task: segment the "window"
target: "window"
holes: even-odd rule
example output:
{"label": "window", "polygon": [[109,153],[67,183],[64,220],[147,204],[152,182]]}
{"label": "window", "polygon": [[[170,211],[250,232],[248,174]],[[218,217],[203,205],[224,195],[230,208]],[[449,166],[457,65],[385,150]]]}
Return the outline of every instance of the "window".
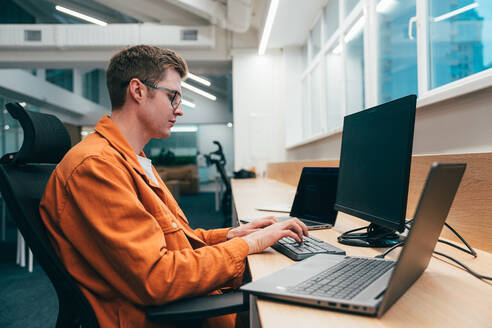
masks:
{"label": "window", "polygon": [[326,129],[329,133],[335,131],[341,127],[342,120],[342,104],[343,90],[342,86],[343,80],[343,59],[341,54],[335,54],[330,50],[325,57],[326,69],[326,88],[325,86],[326,94],[326,110],[327,116]]}
{"label": "window", "polygon": [[355,7],[359,2],[359,0],[340,0],[344,2],[345,9],[344,11],[344,15],[345,17],[349,15],[350,13]]}
{"label": "window", "polygon": [[308,49],[307,44],[308,43],[304,44],[301,51],[302,63],[303,68],[306,69],[308,65]]}
{"label": "window", "polygon": [[364,35],[363,31],[364,23],[364,16],[362,16],[350,28],[344,37],[346,50],[345,61],[345,67],[346,73],[345,77],[346,89],[346,115],[351,114],[364,109],[365,102],[364,98],[365,94],[364,89]]}
{"label": "window", "polygon": [[492,67],[492,2],[488,0],[429,0],[429,14],[430,88],[435,88]]}
{"label": "window", "polygon": [[100,71],[97,69],[95,69],[89,72],[88,72],[83,75],[83,97],[96,103],[99,103],[99,88],[100,90],[99,81],[99,77]]}
{"label": "window", "polygon": [[324,10],[325,24],[325,41],[327,41],[334,33],[339,26],[339,11],[338,0],[332,0],[327,3],[327,5]]}
{"label": "window", "polygon": [[71,69],[47,69],[46,72],[46,81],[50,82],[60,87],[73,92],[73,70]]}
{"label": "window", "polygon": [[301,116],[303,125],[302,124],[303,130],[302,128],[303,134],[302,133],[303,139],[304,139],[308,138],[311,134],[310,133],[310,101],[308,83],[308,79],[307,77],[300,83],[302,84],[301,103],[301,111],[302,109],[304,115]]}
{"label": "window", "polygon": [[303,71],[299,80],[302,96],[305,102],[300,115],[302,130],[295,138],[302,140],[288,140],[288,144],[297,146],[304,141],[309,142],[338,131],[342,128],[343,117],[361,110],[411,94],[418,94],[420,104],[425,105],[491,85],[492,69],[492,1],[482,0],[326,0],[319,18],[306,36],[306,41],[301,50],[303,62]]}
{"label": "window", "polygon": [[310,59],[312,60],[319,52],[321,48],[321,19],[318,19],[318,20],[313,29],[311,32],[311,43],[310,41],[311,46]]}
{"label": "window", "polygon": [[324,85],[323,80],[323,71],[322,62],[320,62],[313,70],[311,74],[311,88],[310,86],[311,96],[311,131],[310,135],[315,135],[320,133],[322,129],[321,120],[322,103],[323,91],[322,89]]}
{"label": "window", "polygon": [[[415,0],[383,0],[378,3],[377,9],[378,29],[377,37],[378,35],[378,103],[382,103],[396,99],[409,94],[417,94],[418,89],[417,58],[417,43],[416,38],[411,39],[408,34],[408,25],[411,18],[416,15],[416,4]],[[413,36],[417,34],[413,31],[411,31]]]}

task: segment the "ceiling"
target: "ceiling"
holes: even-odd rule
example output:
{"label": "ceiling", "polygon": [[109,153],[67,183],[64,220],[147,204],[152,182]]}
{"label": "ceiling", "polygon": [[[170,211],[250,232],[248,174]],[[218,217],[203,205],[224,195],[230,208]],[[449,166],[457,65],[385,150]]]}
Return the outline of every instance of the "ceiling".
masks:
{"label": "ceiling", "polygon": [[300,45],[306,40],[308,33],[315,21],[315,20],[321,12],[326,0],[309,0],[305,1],[295,0],[279,0],[279,5],[272,30],[268,45],[269,48],[280,48],[295,45]]}
{"label": "ceiling", "polygon": [[[258,34],[263,28],[269,3],[267,0],[142,0],[136,1],[132,0],[4,0],[3,3],[9,3],[19,7],[33,17],[36,23],[45,24],[60,24],[83,23],[85,22],[54,10],[57,4],[86,14],[110,23],[157,23],[167,25],[193,26],[214,24],[237,33],[245,32],[243,30],[237,31],[227,19],[249,16],[243,26]],[[303,44],[313,23],[327,0],[311,0],[307,1],[291,0],[280,0],[268,46],[270,48],[279,48],[287,46]],[[235,16],[228,16],[227,8],[234,6]],[[204,5],[213,7],[208,10]]]}

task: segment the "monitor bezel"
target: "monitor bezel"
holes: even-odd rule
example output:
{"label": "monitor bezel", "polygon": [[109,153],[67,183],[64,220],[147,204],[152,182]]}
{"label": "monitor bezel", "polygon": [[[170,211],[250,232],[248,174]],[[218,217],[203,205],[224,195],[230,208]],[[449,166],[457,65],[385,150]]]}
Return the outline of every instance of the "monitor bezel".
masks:
{"label": "monitor bezel", "polygon": [[[350,208],[342,204],[338,204],[338,196],[335,202],[334,208],[339,211],[357,217],[386,228],[401,232],[405,230],[406,215],[407,209],[408,193],[413,146],[414,129],[415,123],[416,95],[410,95],[355,113],[344,117],[344,131],[347,120],[358,119],[360,115],[368,114],[386,107],[394,106],[398,103],[401,103],[401,106],[408,106],[414,109],[410,111],[409,130],[409,135],[407,147],[407,160],[404,169],[406,178],[403,184],[403,190],[404,194],[402,200],[400,218],[398,223],[373,214],[367,213],[356,209]],[[344,154],[346,151],[346,145],[343,141],[343,131],[342,133],[342,141],[340,159],[340,166],[339,177],[337,187],[337,196],[342,185],[340,182],[343,177],[342,159]]]}

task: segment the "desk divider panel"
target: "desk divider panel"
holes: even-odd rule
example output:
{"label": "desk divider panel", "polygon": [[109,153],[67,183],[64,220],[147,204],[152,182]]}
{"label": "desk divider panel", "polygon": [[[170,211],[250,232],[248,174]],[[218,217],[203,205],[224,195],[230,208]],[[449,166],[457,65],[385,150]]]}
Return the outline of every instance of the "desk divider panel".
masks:
{"label": "desk divider panel", "polygon": [[[453,227],[474,247],[492,253],[492,153],[477,153],[470,154],[436,155],[414,156],[412,158],[407,209],[407,218],[413,217],[426,178],[433,162],[451,163],[456,162],[467,162],[467,167],[450,212],[447,221]],[[321,161],[304,161],[277,163],[268,163],[267,168],[267,178],[276,180],[293,186],[297,185],[303,167],[338,167],[339,160],[325,160]],[[456,241],[459,240],[445,227],[441,236]]]}

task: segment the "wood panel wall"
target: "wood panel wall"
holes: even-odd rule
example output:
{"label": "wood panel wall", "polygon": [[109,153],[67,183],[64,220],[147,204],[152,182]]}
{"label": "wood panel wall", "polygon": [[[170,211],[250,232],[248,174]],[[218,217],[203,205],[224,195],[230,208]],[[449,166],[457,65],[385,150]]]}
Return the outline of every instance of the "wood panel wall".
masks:
{"label": "wood panel wall", "polygon": [[[478,153],[476,154],[439,155],[416,156],[412,158],[407,209],[407,218],[413,217],[423,187],[431,166],[435,162],[453,163],[462,162],[467,163],[467,167],[450,212],[446,222],[452,226],[474,247],[492,253],[492,153]],[[327,160],[325,161],[316,161],[273,163],[267,164],[267,177],[296,187],[303,167],[338,167],[339,160]],[[457,241],[458,239],[451,234],[448,229],[444,227],[442,237]]]}

